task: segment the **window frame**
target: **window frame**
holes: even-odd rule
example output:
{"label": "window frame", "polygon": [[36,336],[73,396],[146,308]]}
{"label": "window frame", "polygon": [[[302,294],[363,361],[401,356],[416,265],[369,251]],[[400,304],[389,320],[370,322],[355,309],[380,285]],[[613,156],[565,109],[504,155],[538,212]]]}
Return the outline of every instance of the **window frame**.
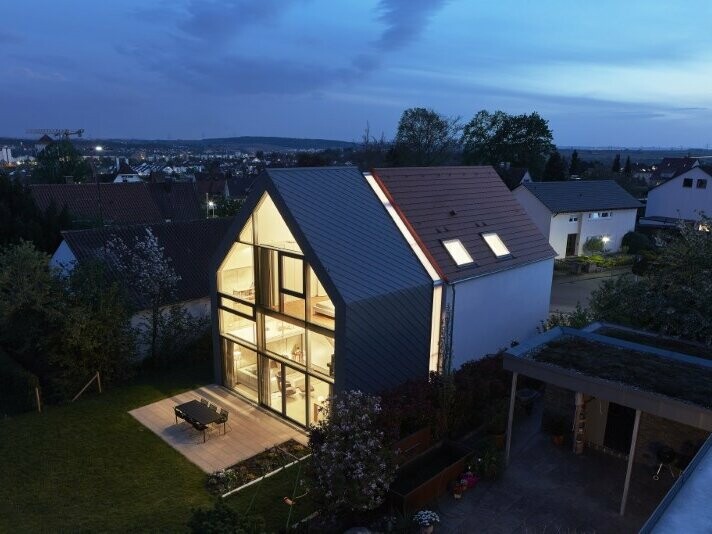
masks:
{"label": "window frame", "polygon": [[[501,259],[508,258],[513,255],[497,232],[484,232],[480,234],[480,235],[492,252],[497,259]],[[491,237],[489,236],[493,236],[498,245],[502,246],[507,253],[501,254],[497,254],[492,244],[488,241],[487,237]]]}
{"label": "window frame", "polygon": [[[474,264],[475,262],[471,255],[467,249],[459,238],[454,238],[448,239],[441,240],[441,243],[446,250],[457,267],[462,267]],[[455,253],[447,245],[453,245],[462,249],[456,252],[463,252],[469,259],[468,261],[460,262],[458,260]]]}
{"label": "window frame", "polygon": [[684,178],[683,180],[682,187],[685,188],[692,188],[694,180],[691,178]]}
{"label": "window frame", "polygon": [[697,178],[696,187],[698,189],[706,189],[708,180],[707,179],[699,178],[698,180]]}

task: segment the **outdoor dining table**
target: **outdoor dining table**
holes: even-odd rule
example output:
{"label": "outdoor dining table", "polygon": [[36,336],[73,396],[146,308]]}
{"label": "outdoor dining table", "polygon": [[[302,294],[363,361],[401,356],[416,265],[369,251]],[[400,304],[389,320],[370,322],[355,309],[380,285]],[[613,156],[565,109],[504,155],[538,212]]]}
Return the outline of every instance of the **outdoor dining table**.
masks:
{"label": "outdoor dining table", "polygon": [[[203,433],[204,443],[206,429],[209,424],[220,422],[225,423],[221,415],[214,410],[203,404],[197,400],[193,400],[174,407],[183,414],[181,417],[191,423],[197,429],[201,429]],[[180,415],[176,414],[177,418]]]}

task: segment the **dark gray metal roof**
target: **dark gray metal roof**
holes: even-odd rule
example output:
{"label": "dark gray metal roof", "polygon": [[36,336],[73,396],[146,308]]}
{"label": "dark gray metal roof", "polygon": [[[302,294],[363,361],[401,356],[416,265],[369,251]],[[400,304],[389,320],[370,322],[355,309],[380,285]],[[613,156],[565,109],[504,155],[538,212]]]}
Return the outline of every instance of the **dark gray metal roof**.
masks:
{"label": "dark gray metal roof", "polygon": [[519,187],[524,187],[534,195],[553,213],[624,209],[637,209],[643,205],[638,201],[613,180],[573,180],[562,182],[536,182],[524,183]]}
{"label": "dark gray metal roof", "polygon": [[286,207],[285,217],[290,227],[296,226],[307,242],[299,244],[322,265],[344,302],[351,302],[425,285],[431,288],[432,282],[412,250],[359,170],[354,167],[323,167],[315,168],[267,169],[267,176],[273,187],[276,205]]}

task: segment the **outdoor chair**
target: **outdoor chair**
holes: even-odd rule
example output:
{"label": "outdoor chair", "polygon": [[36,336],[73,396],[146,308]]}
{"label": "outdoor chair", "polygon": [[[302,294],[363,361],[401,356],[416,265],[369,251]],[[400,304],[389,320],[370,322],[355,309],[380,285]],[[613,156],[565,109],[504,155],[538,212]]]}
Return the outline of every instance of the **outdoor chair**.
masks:
{"label": "outdoor chair", "polygon": [[663,467],[667,467],[669,471],[672,478],[676,478],[672,465],[675,460],[677,456],[676,452],[671,448],[667,446],[663,446],[658,449],[657,453],[657,457],[659,464],[657,470],[653,475],[653,479],[657,481],[660,477],[660,473]]}
{"label": "outdoor chair", "polygon": [[218,422],[224,425],[224,433],[226,432],[226,428],[231,427],[228,423],[229,413],[228,411],[224,409],[220,409],[221,420]]}
{"label": "outdoor chair", "polygon": [[218,406],[212,403],[209,403],[209,408],[216,412],[218,411]]}
{"label": "outdoor chair", "polygon": [[201,397],[200,399],[200,403],[207,406],[209,405],[209,402],[205,399]]}
{"label": "outdoor chair", "polygon": [[178,418],[185,419],[185,415],[181,410],[176,407],[174,408],[175,422],[177,425],[178,423]]}

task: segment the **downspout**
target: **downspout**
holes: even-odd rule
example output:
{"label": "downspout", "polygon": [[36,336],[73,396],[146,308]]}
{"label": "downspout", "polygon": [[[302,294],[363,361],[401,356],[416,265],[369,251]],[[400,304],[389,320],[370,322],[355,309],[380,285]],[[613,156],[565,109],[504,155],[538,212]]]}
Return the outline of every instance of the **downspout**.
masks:
{"label": "downspout", "polygon": [[[450,367],[452,368],[452,357],[453,347],[452,349],[453,342],[454,322],[455,318],[456,290],[456,283],[452,283],[452,294],[453,292],[452,300],[451,315],[449,324],[450,350]],[[452,369],[449,369],[448,372],[452,370]]]}

